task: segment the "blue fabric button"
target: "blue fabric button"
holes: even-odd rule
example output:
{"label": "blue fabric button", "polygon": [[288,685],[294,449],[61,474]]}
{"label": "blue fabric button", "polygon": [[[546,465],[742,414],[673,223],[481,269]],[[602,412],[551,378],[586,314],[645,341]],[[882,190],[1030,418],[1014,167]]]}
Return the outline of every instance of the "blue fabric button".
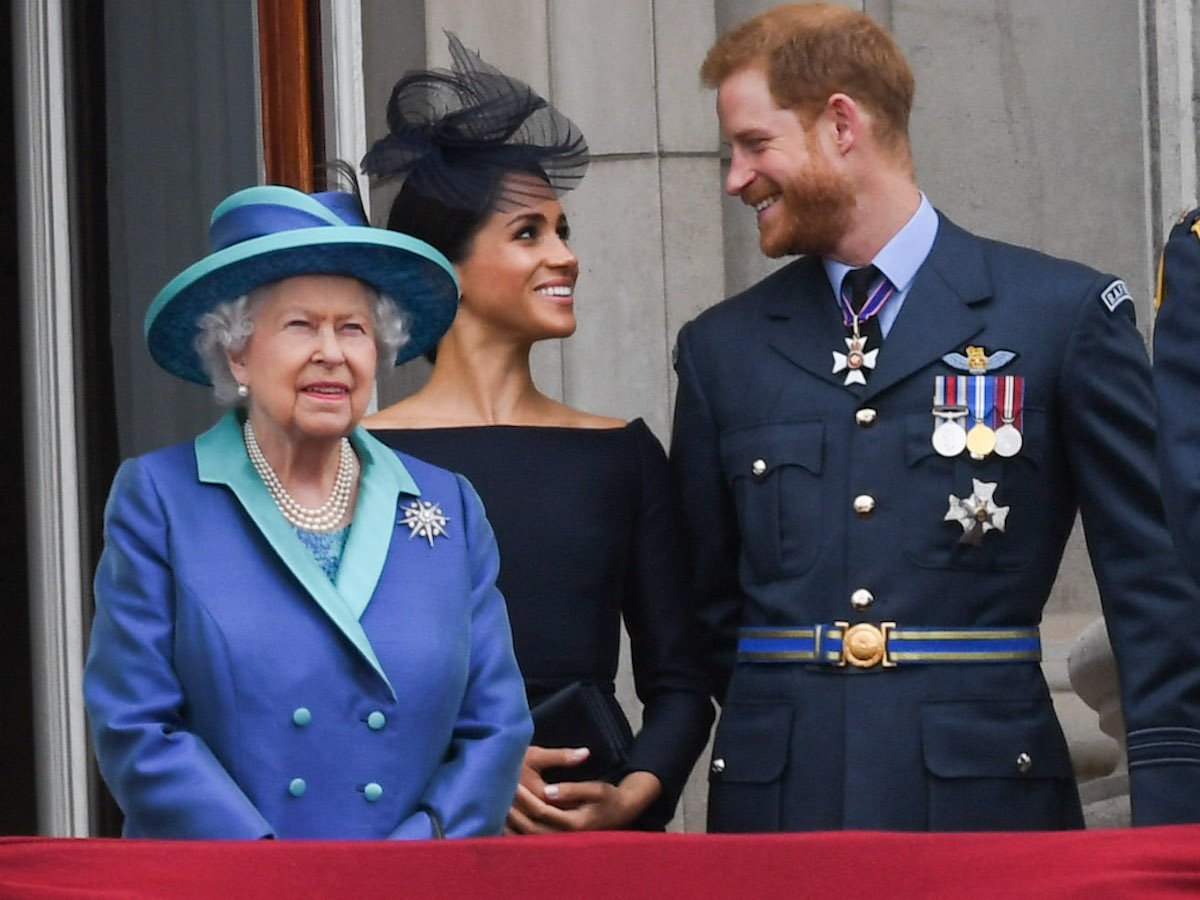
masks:
{"label": "blue fabric button", "polygon": [[305,793],[307,785],[304,779],[300,778],[295,778],[290,782],[288,790],[293,797],[300,797]]}
{"label": "blue fabric button", "polygon": [[370,729],[376,731],[383,729],[386,723],[386,716],[380,711],[372,711],[369,715],[366,721]]}
{"label": "blue fabric button", "polygon": [[295,725],[302,727],[308,725],[312,719],[312,715],[309,709],[305,707],[298,707],[293,713],[292,718]]}
{"label": "blue fabric button", "polygon": [[366,784],[363,791],[366,799],[370,802],[375,802],[382,796],[383,790],[379,783],[371,782]]}

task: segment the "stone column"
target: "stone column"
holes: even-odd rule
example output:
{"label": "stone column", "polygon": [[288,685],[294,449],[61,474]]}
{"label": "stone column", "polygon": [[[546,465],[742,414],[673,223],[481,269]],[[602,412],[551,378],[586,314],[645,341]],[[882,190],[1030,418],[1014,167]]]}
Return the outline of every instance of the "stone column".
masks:
{"label": "stone column", "polygon": [[1080,792],[1088,827],[1126,827],[1130,826],[1129,788],[1124,739],[1125,732],[1115,662],[1103,619],[1095,619],[1082,631],[1071,650],[1068,663],[1070,683],[1081,699],[1098,714],[1100,729],[1118,749],[1118,755],[1110,772],[1090,780],[1081,780]]}

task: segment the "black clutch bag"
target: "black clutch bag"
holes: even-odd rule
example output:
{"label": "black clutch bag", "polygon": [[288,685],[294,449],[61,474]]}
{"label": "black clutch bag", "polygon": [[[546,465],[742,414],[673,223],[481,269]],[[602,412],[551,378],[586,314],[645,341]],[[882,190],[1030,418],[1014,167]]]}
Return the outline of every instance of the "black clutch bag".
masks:
{"label": "black clutch bag", "polygon": [[550,748],[587,747],[590,753],[587,759],[575,766],[543,769],[542,776],[546,782],[603,780],[616,782],[623,774],[633,737],[631,729],[614,696],[587,682],[574,682],[560,689],[531,708],[534,727],[533,745]]}

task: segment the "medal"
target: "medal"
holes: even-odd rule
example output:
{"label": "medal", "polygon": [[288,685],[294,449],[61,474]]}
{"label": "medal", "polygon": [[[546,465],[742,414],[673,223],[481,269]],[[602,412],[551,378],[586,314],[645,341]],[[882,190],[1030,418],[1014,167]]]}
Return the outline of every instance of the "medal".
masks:
{"label": "medal", "polygon": [[936,452],[943,457],[956,457],[968,446],[968,437],[967,433],[958,421],[948,418],[935,428],[932,437],[932,444]]}
{"label": "medal", "polygon": [[973,459],[982,459],[991,454],[996,449],[996,432],[983,422],[977,421],[966,434],[966,447]]}
{"label": "medal", "polygon": [[845,339],[847,350],[846,354],[833,350],[833,373],[837,374],[846,370],[844,385],[858,384],[866,385],[864,369],[874,369],[879,349],[866,351],[868,338],[857,333],[857,322],[855,322],[855,333]]}
{"label": "medal", "polygon": [[997,383],[997,411],[1000,417],[1001,423],[995,434],[995,452],[1002,457],[1013,457],[1019,453],[1023,444],[1023,437],[1017,422],[1021,415],[1023,403],[1023,376],[1002,376]]}
{"label": "medal", "polygon": [[970,410],[974,423],[967,433],[967,449],[973,459],[980,460],[993,453],[996,444],[995,433],[987,423],[994,406],[995,378],[987,376],[969,376],[968,392],[969,396]]}
{"label": "medal", "polygon": [[[846,371],[844,385],[866,384],[866,370],[874,369],[879,349],[866,350],[868,338],[860,333],[860,324],[878,313],[895,293],[895,287],[873,266],[865,269],[853,270],[844,279],[838,298],[845,326],[852,329],[852,335],[846,339],[847,353],[833,351],[833,374]],[[860,297],[861,305],[856,311],[856,301],[851,295],[851,276],[872,271],[876,276],[870,285],[865,286],[866,292],[865,297]]]}
{"label": "medal", "polygon": [[996,506],[994,499],[997,483],[972,479],[973,493],[968,497],[960,498],[953,494],[949,495],[949,508],[944,517],[944,521],[958,523],[963,529],[963,534],[959,539],[959,543],[974,546],[980,546],[984,535],[992,530],[1004,532],[1009,507]]}
{"label": "medal", "polygon": [[994,440],[994,452],[1000,457],[1011,458],[1020,452],[1023,442],[1021,433],[1011,424],[1005,424],[995,431]]}
{"label": "medal", "polygon": [[961,402],[966,392],[966,378],[961,376],[935,376],[934,404],[932,411],[935,421],[935,425],[931,440],[934,450],[943,457],[953,457],[959,455],[967,447],[967,433],[961,422],[967,415],[967,407]]}

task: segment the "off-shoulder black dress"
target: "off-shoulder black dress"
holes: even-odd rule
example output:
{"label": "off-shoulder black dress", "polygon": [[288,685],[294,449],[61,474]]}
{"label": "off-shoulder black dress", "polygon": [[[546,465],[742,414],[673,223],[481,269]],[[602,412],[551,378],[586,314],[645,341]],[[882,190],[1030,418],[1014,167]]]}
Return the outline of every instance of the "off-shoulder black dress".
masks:
{"label": "off-shoulder black dress", "polygon": [[621,618],[629,632],[636,691],[644,706],[643,724],[633,743],[628,771],[647,770],[662,780],[663,796],[640,817],[633,827],[660,828],[670,819],[693,763],[705,745],[713,714],[696,653],[698,645],[687,598],[677,505],[663,448],[640,418],[619,429],[513,426],[375,430],[374,435],[390,446],[467,476],[480,494],[500,547],[501,567],[498,583],[507,601],[516,651],[531,705],[571,682],[590,681],[611,693],[618,664]]}

